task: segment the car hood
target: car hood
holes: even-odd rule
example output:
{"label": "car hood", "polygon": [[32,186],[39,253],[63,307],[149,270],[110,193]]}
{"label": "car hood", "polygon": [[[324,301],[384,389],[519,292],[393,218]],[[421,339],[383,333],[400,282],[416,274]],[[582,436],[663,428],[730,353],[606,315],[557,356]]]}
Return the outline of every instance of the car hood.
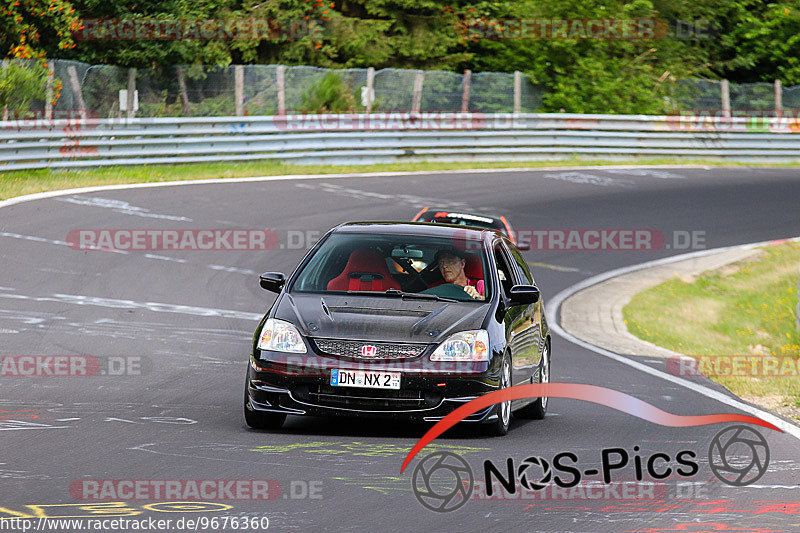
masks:
{"label": "car hood", "polygon": [[362,295],[308,294],[287,294],[281,299],[273,316],[294,323],[303,335],[311,337],[394,342],[423,343],[439,343],[455,332],[480,328],[490,307],[488,303],[480,304],[468,302],[445,302],[429,300],[403,300],[398,297],[366,296]]}

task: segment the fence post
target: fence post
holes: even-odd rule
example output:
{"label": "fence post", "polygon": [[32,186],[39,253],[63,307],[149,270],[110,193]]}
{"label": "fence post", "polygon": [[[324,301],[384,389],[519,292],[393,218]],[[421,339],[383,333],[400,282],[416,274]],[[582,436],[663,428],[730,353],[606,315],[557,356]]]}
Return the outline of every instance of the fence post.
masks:
{"label": "fence post", "polygon": [[74,65],[70,65],[67,69],[70,84],[74,97],[77,101],[78,105],[80,118],[85,121],[87,117],[85,103],[82,94],[81,86],[78,78],[76,69]]}
{"label": "fence post", "polygon": [[[798,280],[798,304],[796,310],[796,325],[798,330],[800,330],[800,277]],[[800,274],[800,267],[798,270]]]}
{"label": "fence post", "polygon": [[286,115],[285,92],[285,65],[279,65],[276,72],[277,80],[278,113],[278,115]]}
{"label": "fence post", "polygon": [[514,83],[513,106],[513,113],[519,114],[521,109],[521,71],[514,71]]}
{"label": "fence post", "polygon": [[127,100],[126,104],[127,106],[127,119],[132,119],[135,117],[134,102],[135,104],[136,78],[137,70],[134,68],[128,68],[127,93]]}
{"label": "fence post", "polygon": [[775,100],[775,116],[779,118],[782,117],[783,108],[782,99],[782,85],[780,80],[776,79],[774,82]]}
{"label": "fence post", "polygon": [[729,81],[725,79],[721,81],[721,96],[722,108],[723,116],[727,118],[731,117],[730,97],[729,86]]}
{"label": "fence post", "polygon": [[53,101],[54,93],[53,95],[54,72],[53,59],[48,62],[48,75],[46,80],[45,93],[45,121],[53,121]]}
{"label": "fence post", "polygon": [[367,103],[365,107],[366,113],[369,114],[372,112],[373,100],[372,96],[374,93],[374,79],[375,71],[374,67],[369,67],[367,70],[366,91],[367,93]]}
{"label": "fence post", "polygon": [[244,115],[244,74],[242,65],[234,65],[235,89],[235,115],[240,117]]}
{"label": "fence post", "polygon": [[186,85],[184,72],[182,66],[177,66],[176,71],[182,107],[182,114],[187,117],[191,115],[191,112],[189,104],[188,93]]}
{"label": "fence post", "polygon": [[420,70],[417,71],[415,76],[413,90],[412,107],[411,112],[419,113],[421,106],[421,101],[423,84],[424,76],[424,72]]}
{"label": "fence post", "polygon": [[471,87],[471,70],[464,70],[463,85],[462,103],[461,110],[463,112],[469,112],[469,103]]}

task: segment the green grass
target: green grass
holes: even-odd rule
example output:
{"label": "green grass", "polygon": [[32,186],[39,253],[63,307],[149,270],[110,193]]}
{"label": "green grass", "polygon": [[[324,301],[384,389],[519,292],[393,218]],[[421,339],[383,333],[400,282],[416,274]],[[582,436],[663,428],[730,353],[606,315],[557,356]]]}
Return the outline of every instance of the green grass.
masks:
{"label": "green grass", "polygon": [[[594,160],[576,158],[556,161],[537,161],[523,162],[519,161],[483,163],[477,162],[450,163],[444,162],[430,162],[365,165],[346,165],[340,166],[326,165],[306,166],[286,164],[275,161],[236,163],[225,163],[166,165],[154,165],[110,167],[86,170],[46,170],[10,171],[0,174],[0,200],[27,194],[71,188],[106,185],[240,177],[303,174],[355,173],[374,172],[455,170],[477,168],[539,168],[543,167],[636,164],[645,165],[678,165],[752,166],[750,165],[701,160],[691,161],[674,158],[640,159],[625,161]],[[759,165],[760,166],[800,166],[796,164]]]}
{"label": "green grass", "polygon": [[[623,309],[623,316],[630,332],[640,338],[686,355],[773,355],[780,359],[788,356],[795,366],[800,363],[800,332],[795,323],[798,300],[798,268],[800,264],[800,243],[790,242],[765,248],[756,258],[702,274],[695,280],[687,281],[675,278],[635,295]],[[795,375],[731,377],[712,373],[708,376],[741,397],[779,397],[783,406],[800,407],[800,378]]]}

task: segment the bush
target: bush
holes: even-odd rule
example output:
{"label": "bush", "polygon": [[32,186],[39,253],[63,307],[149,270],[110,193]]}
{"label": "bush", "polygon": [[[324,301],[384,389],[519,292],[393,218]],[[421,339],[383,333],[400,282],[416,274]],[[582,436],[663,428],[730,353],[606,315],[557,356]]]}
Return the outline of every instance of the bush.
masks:
{"label": "bush", "polygon": [[303,113],[330,113],[353,112],[362,107],[357,103],[350,87],[339,78],[335,72],[330,72],[303,93],[299,110]]}
{"label": "bush", "polygon": [[7,106],[10,111],[20,111],[29,109],[32,101],[44,99],[46,95],[46,80],[49,74],[48,70],[41,65],[33,62],[25,66],[13,61],[9,61],[6,66],[0,69],[0,107]]}

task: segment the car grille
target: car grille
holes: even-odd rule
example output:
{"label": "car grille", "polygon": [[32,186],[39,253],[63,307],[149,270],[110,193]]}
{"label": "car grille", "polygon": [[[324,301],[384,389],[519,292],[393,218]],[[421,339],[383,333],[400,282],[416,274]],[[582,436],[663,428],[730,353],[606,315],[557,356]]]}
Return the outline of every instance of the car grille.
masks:
{"label": "car grille", "polygon": [[[418,357],[424,353],[426,345],[420,344],[375,343],[364,341],[355,341],[328,339],[314,339],[315,344],[320,352],[330,355],[363,359],[394,359]],[[362,348],[365,346],[375,346],[375,356],[370,356],[362,355]]]}
{"label": "car grille", "polygon": [[320,406],[372,411],[398,411],[423,409],[435,407],[441,403],[443,396],[419,390],[387,390],[375,389],[334,387],[322,385],[296,387],[292,393],[295,398],[301,401]]}

